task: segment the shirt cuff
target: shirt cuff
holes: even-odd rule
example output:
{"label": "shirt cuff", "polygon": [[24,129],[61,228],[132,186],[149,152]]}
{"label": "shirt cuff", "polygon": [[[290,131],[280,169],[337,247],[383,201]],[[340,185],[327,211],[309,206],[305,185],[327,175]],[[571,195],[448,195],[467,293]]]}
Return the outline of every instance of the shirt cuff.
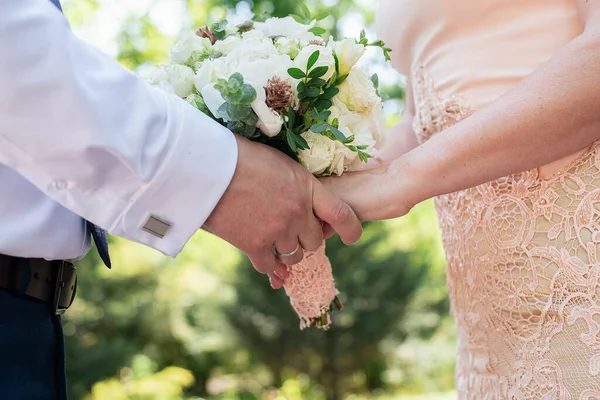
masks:
{"label": "shirt cuff", "polygon": [[217,205],[230,183],[236,168],[238,152],[236,140],[233,133],[184,101],[164,92],[169,111],[167,116],[180,116],[167,122],[169,126],[179,123],[179,133],[177,142],[155,178],[137,194],[115,228],[112,233],[152,247],[169,256],[174,257],[179,254],[187,242],[202,226]]}

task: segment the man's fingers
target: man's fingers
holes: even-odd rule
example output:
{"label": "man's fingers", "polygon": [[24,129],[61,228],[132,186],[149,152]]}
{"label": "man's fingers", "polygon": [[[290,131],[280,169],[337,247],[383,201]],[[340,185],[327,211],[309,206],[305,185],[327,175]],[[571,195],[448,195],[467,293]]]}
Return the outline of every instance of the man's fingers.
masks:
{"label": "man's fingers", "polygon": [[320,222],[312,213],[310,217],[305,223],[305,229],[300,233],[299,238],[300,243],[304,250],[313,252],[320,248],[323,244],[324,238],[322,226]]}
{"label": "man's fingers", "polygon": [[300,245],[298,237],[294,237],[294,238],[283,240],[278,241],[275,246],[276,255],[276,259],[280,262],[286,265],[293,265],[299,263],[304,257],[304,252],[302,246]]}
{"label": "man's fingers", "polygon": [[277,269],[278,263],[273,253],[269,251],[264,251],[266,252],[260,254],[248,255],[248,256],[254,267],[259,273],[267,275],[271,274]]}
{"label": "man's fingers", "polygon": [[313,195],[313,207],[315,215],[328,224],[338,233],[345,244],[354,244],[359,240],[362,234],[362,227],[359,219],[349,205],[344,202],[338,197],[328,190],[319,182],[314,184]]}

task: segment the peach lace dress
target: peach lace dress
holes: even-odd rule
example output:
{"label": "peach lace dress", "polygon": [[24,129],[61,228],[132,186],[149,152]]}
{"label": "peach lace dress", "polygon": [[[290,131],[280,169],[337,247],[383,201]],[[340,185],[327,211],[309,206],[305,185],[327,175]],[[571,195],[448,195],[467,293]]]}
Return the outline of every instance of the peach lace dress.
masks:
{"label": "peach lace dress", "polygon": [[[447,258],[447,283],[459,336],[456,372],[456,384],[460,399],[484,400],[501,399],[531,400],[535,399],[600,400],[600,145],[594,144],[587,150],[538,169],[507,177],[470,189],[438,197],[436,202]],[[395,67],[407,75],[413,89],[415,106],[414,129],[421,143],[486,106],[531,72],[581,31],[575,0],[381,0],[378,22],[380,36],[392,47]]]}

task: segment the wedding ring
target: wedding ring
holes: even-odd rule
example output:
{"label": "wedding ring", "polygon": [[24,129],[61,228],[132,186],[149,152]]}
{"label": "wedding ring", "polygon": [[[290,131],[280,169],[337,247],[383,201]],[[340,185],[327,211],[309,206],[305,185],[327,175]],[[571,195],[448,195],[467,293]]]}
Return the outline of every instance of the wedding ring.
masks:
{"label": "wedding ring", "polygon": [[297,246],[292,252],[288,253],[279,253],[277,249],[274,246],[273,251],[273,252],[276,258],[286,257],[290,257],[295,255],[301,248],[302,247],[298,244]]}

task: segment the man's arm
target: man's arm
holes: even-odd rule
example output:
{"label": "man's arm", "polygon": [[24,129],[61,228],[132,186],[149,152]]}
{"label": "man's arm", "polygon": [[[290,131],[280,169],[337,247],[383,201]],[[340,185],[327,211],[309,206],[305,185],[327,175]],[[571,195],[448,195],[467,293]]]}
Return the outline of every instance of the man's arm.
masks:
{"label": "man's arm", "polygon": [[[0,0],[0,141],[0,163],[19,172],[47,195],[76,213],[117,235],[151,246],[171,256],[176,255],[195,231],[203,226],[248,254],[259,271],[270,275],[275,271],[286,272],[273,256],[273,247],[283,254],[293,251],[298,244],[307,250],[315,250],[322,242],[323,233],[317,217],[333,226],[348,244],[360,238],[361,225],[349,206],[329,192],[301,166],[275,150],[239,138],[183,101],[148,85],[109,57],[74,36],[62,15],[47,0]],[[303,254],[299,251],[284,261],[290,264],[297,263]]]}
{"label": "man's arm", "polygon": [[[112,233],[151,246],[173,257],[179,252],[192,234],[204,223],[227,188],[236,166],[237,149],[233,134],[179,99],[148,85],[108,56],[75,37],[70,30],[66,20],[49,1],[29,0],[0,0],[0,115],[0,163],[18,171],[50,197],[76,213],[107,229]],[[155,228],[163,238],[142,229],[152,215],[170,223],[170,228],[163,230],[159,223]]]}

